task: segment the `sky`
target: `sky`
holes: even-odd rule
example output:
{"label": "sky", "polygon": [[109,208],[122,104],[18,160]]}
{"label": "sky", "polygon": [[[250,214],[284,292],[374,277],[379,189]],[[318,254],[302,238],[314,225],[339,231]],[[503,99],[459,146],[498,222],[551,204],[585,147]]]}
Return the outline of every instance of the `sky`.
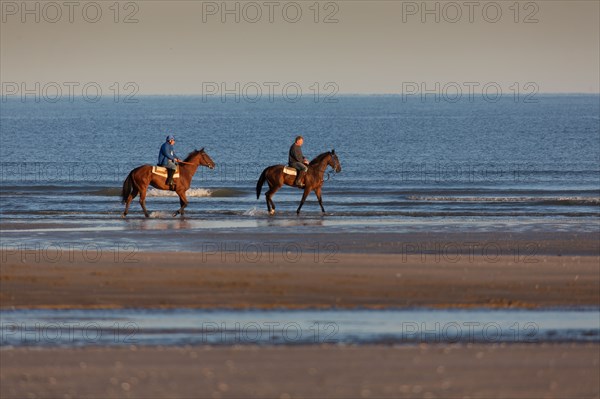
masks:
{"label": "sky", "polygon": [[1,0],[0,73],[3,95],[18,95],[21,90],[45,90],[48,96],[59,89],[64,96],[71,90],[76,93],[89,88],[120,94],[200,94],[213,96],[236,91],[248,96],[301,92],[326,96],[345,93],[386,94],[431,90],[468,93],[491,89],[524,95],[535,93],[600,93],[600,1],[377,1],[216,1],[85,1],[81,2],[9,1]]}

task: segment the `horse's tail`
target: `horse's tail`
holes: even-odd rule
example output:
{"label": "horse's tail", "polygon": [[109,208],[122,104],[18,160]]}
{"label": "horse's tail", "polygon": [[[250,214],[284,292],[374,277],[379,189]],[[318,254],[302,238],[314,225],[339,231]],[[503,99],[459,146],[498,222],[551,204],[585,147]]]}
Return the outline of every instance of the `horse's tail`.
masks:
{"label": "horse's tail", "polygon": [[123,184],[121,195],[122,199],[122,201],[124,204],[127,200],[133,189],[133,179],[132,175],[133,171],[129,173]]}
{"label": "horse's tail", "polygon": [[262,189],[262,188],[266,179],[266,173],[269,168],[270,167],[268,167],[264,169],[257,182],[256,188],[257,200],[258,198],[259,200]]}

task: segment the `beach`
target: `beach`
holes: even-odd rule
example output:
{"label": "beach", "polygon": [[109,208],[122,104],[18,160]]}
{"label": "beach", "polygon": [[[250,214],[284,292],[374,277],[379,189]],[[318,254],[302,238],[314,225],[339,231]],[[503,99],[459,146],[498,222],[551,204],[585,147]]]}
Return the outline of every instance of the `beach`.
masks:
{"label": "beach", "polygon": [[[303,217],[254,215],[210,218],[139,218],[100,220],[92,219],[2,223],[4,246],[0,252],[0,307],[3,315],[0,378],[2,398],[80,398],[370,398],[600,398],[599,365],[600,245],[595,220],[545,219],[475,220],[464,218],[370,221],[309,214]],[[303,339],[285,339],[297,330]]]}
{"label": "beach", "polygon": [[[180,309],[184,308],[257,310],[262,309],[439,309],[543,309],[596,308],[600,302],[600,278],[598,256],[572,254],[568,256],[540,255],[531,258],[466,256],[460,258],[417,254],[336,253],[329,262],[313,253],[294,260],[277,252],[258,262],[248,262],[249,253],[137,252],[128,262],[109,251],[92,260],[91,255],[75,251],[58,263],[13,251],[2,251],[0,306],[6,311],[13,309],[134,309]],[[594,398],[599,396],[599,342],[544,342],[535,343],[471,342],[412,343],[256,345],[247,343],[207,345],[105,345],[29,346],[5,347],[0,351],[2,398],[39,397],[237,398],[241,397],[294,398],[476,397],[495,398]]]}
{"label": "beach", "polygon": [[18,349],[0,352],[0,373],[1,397],[6,398],[38,397],[109,398],[243,398],[464,398],[597,398],[600,394],[598,375],[600,346],[596,344],[518,345],[467,345],[374,346],[242,347],[149,347],[62,349]]}
{"label": "beach", "polygon": [[537,255],[531,258],[467,256],[463,254],[436,258],[434,254],[421,255],[357,254],[337,253],[329,259],[322,254],[318,259],[314,253],[306,253],[299,259],[275,253],[259,262],[248,262],[249,253],[212,253],[138,252],[127,263],[124,254],[117,262],[113,252],[104,252],[97,260],[82,252],[73,252],[61,262],[36,261],[34,252],[23,260],[20,253],[4,251],[0,274],[1,290],[0,305],[3,309],[18,308],[214,308],[261,309],[280,308],[322,308],[465,307],[519,308],[597,306],[600,302],[600,268],[597,256],[563,256]]}

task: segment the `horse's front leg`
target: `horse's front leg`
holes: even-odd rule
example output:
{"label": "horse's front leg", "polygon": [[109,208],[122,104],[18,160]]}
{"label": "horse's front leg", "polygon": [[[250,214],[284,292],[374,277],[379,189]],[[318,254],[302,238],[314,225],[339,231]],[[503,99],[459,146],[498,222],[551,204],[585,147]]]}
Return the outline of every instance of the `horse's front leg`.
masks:
{"label": "horse's front leg", "polygon": [[319,187],[314,190],[316,196],[318,200],[318,202],[320,206],[323,213],[325,213],[325,210],[323,206],[322,201],[321,188]]}
{"label": "horse's front leg", "polygon": [[185,191],[181,192],[177,192],[178,196],[179,194],[180,203],[180,207],[173,215],[174,217],[178,215],[179,214],[181,214],[182,218],[184,215],[184,210],[188,203],[185,193]]}
{"label": "horse's front leg", "polygon": [[310,190],[307,185],[304,190],[302,198],[299,206],[297,210],[297,214],[299,214],[302,207],[305,201],[311,190]]}

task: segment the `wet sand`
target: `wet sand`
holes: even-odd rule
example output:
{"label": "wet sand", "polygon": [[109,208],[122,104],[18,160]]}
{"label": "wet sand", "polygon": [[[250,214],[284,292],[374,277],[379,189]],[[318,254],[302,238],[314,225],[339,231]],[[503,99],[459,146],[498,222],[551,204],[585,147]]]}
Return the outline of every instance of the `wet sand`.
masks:
{"label": "wet sand", "polygon": [[572,345],[565,344],[545,345],[490,345],[428,345],[393,347],[386,346],[232,347],[199,347],[169,348],[155,347],[60,349],[15,349],[0,352],[0,397],[5,398],[39,397],[106,398],[128,397],[145,398],[239,398],[244,397],[277,398],[384,398],[441,398],[599,398],[600,344]]}
{"label": "wet sand", "polygon": [[300,258],[278,253],[250,262],[250,254],[162,253],[138,252],[131,256],[106,252],[99,255],[73,251],[56,263],[33,255],[23,259],[19,254],[3,251],[0,272],[0,308],[133,308],[154,307],[229,308],[313,308],[454,307],[499,307],[598,306],[600,302],[600,266],[598,256],[503,256],[492,259],[481,256],[438,257],[431,255],[347,254],[305,253]]}
{"label": "wet sand", "polygon": [[[55,253],[23,253],[9,249],[0,252],[0,308],[24,308],[279,308],[491,307],[496,308],[530,308],[554,306],[600,306],[600,268],[598,256],[563,255],[521,253],[490,258],[475,254],[362,254],[303,251],[302,257],[279,252],[253,259],[252,253],[124,252],[87,253],[73,250],[54,260]],[[369,398],[397,397],[491,398],[600,398],[600,344],[589,344],[455,344],[386,346],[382,345],[347,346],[333,345],[292,346],[106,347],[65,348],[5,348],[0,351],[0,398],[44,397],[234,398],[249,397],[272,398]]]}

